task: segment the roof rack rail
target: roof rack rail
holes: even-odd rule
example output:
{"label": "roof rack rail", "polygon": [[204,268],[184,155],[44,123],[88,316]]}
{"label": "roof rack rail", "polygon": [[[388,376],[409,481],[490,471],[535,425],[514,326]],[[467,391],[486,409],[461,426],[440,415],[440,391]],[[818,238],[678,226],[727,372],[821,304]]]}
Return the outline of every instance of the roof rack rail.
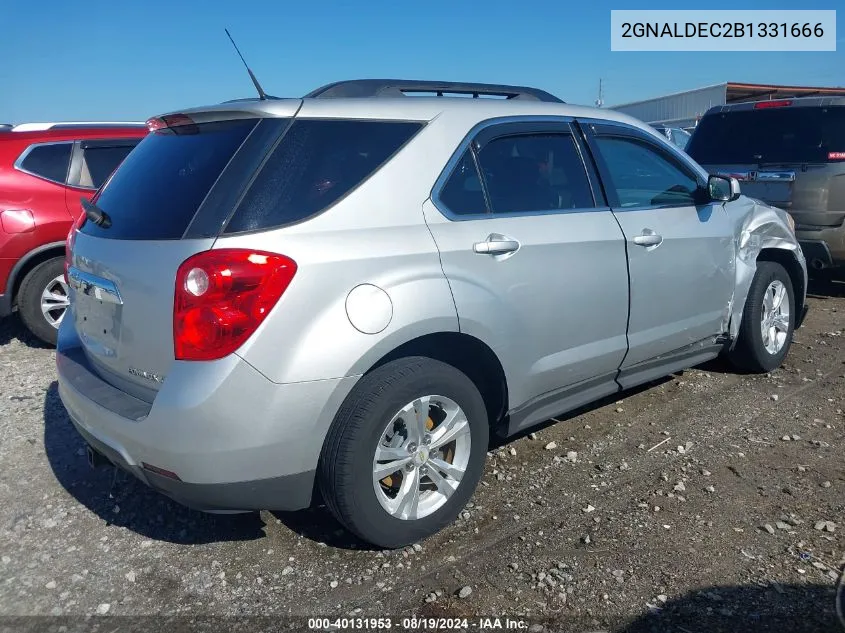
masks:
{"label": "roof rack rail", "polygon": [[71,121],[67,122],[46,122],[24,123],[11,127],[11,131],[18,132],[24,132],[41,131],[59,129],[66,129],[122,127],[145,127],[145,123],[136,121],[130,122],[104,121],[90,121],[74,122]]}
{"label": "roof rack rail", "polygon": [[432,93],[439,97],[450,95],[470,95],[475,99],[483,96],[510,99],[536,100],[545,102],[564,103],[561,99],[545,91],[535,88],[520,86],[475,83],[389,79],[358,79],[332,83],[318,88],[308,94],[303,98],[355,98],[378,97],[397,97],[408,96],[414,93]]}

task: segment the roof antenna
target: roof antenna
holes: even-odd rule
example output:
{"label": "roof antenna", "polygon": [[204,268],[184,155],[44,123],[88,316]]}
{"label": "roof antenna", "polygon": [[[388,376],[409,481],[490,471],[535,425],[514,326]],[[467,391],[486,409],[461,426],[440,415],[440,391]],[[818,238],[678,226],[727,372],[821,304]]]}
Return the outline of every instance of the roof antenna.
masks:
{"label": "roof antenna", "polygon": [[249,67],[228,30],[229,29],[224,29],[224,30],[234,47],[245,67],[256,89],[261,100],[267,100],[267,96],[253,73]]}

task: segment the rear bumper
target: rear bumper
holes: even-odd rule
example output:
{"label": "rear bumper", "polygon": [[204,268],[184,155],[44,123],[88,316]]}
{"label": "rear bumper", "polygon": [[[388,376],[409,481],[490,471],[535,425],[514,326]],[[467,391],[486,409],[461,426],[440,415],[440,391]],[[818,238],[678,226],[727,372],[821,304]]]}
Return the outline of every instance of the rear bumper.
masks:
{"label": "rear bumper", "polygon": [[845,225],[820,229],[808,229],[796,228],[796,234],[810,269],[819,269],[828,267],[845,265]]}
{"label": "rear bumper", "polygon": [[[271,382],[235,354],[218,361],[198,363],[175,363],[151,406],[106,384],[88,365],[72,327],[61,327],[56,354],[60,396],[77,431],[98,452],[151,487],[185,505],[207,511],[296,510],[310,505],[316,467],[324,438],[336,412],[358,377],[280,385]],[[162,471],[174,473],[176,477],[163,476]]]}
{"label": "rear bumper", "polygon": [[96,437],[71,418],[76,429],[90,447],[117,467],[131,474],[153,489],[188,507],[207,512],[257,510],[268,508],[280,510],[294,510],[304,508],[310,504],[315,472],[311,471],[259,480],[224,483],[198,484],[174,479],[131,464],[125,459],[123,451],[117,450]]}
{"label": "rear bumper", "polygon": [[12,313],[12,300],[11,295],[7,294],[0,294],[0,318],[8,316]]}

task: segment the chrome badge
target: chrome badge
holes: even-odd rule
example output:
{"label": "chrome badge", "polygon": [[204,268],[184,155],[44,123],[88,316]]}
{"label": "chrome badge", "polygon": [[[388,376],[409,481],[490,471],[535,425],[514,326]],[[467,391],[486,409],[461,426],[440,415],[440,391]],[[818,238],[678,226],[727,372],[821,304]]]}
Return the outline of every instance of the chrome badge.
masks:
{"label": "chrome badge", "polygon": [[129,367],[128,372],[132,375],[161,384],[164,382],[165,377],[151,372],[149,372],[131,367]]}

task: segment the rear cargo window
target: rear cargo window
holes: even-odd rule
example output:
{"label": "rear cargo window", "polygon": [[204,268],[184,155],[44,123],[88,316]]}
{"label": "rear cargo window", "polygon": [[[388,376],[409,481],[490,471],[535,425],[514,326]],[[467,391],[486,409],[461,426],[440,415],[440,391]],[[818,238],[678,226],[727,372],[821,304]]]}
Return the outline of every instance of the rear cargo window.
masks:
{"label": "rear cargo window", "polygon": [[699,123],[686,149],[687,153],[700,164],[738,164],[828,162],[830,153],[845,152],[845,107],[794,107],[786,106],[751,110],[736,110],[705,116]]}
{"label": "rear cargo window", "polygon": [[226,234],[271,228],[301,221],[324,210],[357,187],[374,173],[422,127],[421,123],[409,122],[343,120],[295,120],[260,171],[226,228]]}
{"label": "rear cargo window", "polygon": [[81,229],[83,233],[111,239],[160,240],[181,238],[190,222],[222,171],[256,124],[257,119],[242,119],[167,128],[148,134],[126,158],[101,191],[96,201],[97,206],[107,213],[111,220],[111,226],[105,229],[87,221]]}

